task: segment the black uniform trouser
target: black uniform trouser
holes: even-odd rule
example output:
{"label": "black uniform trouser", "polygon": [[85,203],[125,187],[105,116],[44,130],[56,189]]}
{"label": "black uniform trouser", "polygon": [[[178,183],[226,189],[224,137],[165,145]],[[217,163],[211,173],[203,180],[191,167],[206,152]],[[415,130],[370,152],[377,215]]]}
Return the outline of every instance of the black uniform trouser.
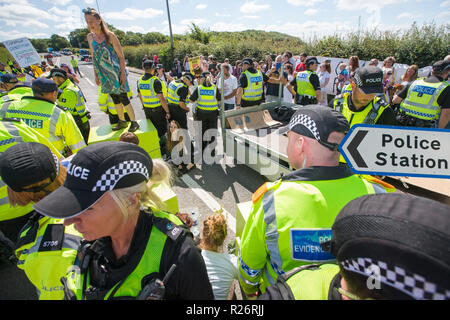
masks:
{"label": "black uniform trouser", "polygon": [[81,119],[79,120],[75,118],[76,123],[81,133],[86,144],[88,144],[89,135],[90,131],[90,126],[89,121],[87,121],[84,123],[82,123]]}
{"label": "black uniform trouser", "polygon": [[[206,130],[213,129],[217,130],[218,126],[217,124],[218,114],[218,110],[211,110],[213,111],[198,109],[197,107],[197,120],[202,122],[202,153],[209,144],[213,144],[215,149],[215,147],[217,143],[215,135],[209,138],[205,137]],[[212,155],[213,156],[215,155],[215,151],[213,148]]]}
{"label": "black uniform trouser", "polygon": [[297,95],[296,98],[296,104],[300,105],[304,105],[317,104],[317,98],[305,97],[307,96],[301,96]]}
{"label": "black uniform trouser", "polygon": [[162,106],[158,106],[160,107],[150,108],[144,108],[144,112],[147,119],[148,119],[152,122],[156,129],[158,133],[158,137],[162,137],[167,131],[168,126],[166,116],[166,114]]}
{"label": "black uniform trouser", "polygon": [[[171,117],[169,121],[174,120],[178,122],[180,126],[180,128],[184,129],[188,132],[187,119],[187,115],[188,111],[186,111],[176,104],[169,103],[168,106],[170,114],[170,118]],[[192,141],[190,141],[190,139],[184,139],[183,140],[190,156],[191,162],[192,164],[194,161],[194,147]],[[189,140],[190,144],[190,147],[188,144],[188,140]]]}

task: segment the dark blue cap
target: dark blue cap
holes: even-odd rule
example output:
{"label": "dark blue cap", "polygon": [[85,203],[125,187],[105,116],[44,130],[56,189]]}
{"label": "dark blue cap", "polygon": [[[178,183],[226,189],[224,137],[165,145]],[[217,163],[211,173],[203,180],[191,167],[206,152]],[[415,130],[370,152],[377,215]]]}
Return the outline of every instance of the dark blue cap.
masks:
{"label": "dark blue cap", "polygon": [[1,75],[0,80],[4,83],[17,83],[18,81],[16,75],[10,73],[6,73],[6,74]]}
{"label": "dark blue cap", "polygon": [[32,84],[32,86],[33,92],[38,91],[36,92],[43,93],[49,93],[55,91],[62,92],[58,87],[56,83],[53,80],[44,78],[39,78],[35,80],[34,80]]}

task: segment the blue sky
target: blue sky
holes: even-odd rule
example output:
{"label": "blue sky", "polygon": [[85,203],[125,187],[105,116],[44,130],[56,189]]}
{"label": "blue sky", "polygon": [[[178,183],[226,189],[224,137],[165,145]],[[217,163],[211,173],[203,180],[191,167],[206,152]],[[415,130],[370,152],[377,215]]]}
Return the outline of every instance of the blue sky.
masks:
{"label": "blue sky", "polygon": [[[250,29],[281,32],[306,39],[315,35],[320,36],[328,34],[355,32],[358,28],[358,20],[361,16],[361,29],[401,30],[407,28],[416,20],[419,24],[434,22],[438,25],[446,23],[450,20],[450,0],[376,0],[260,0],[169,0],[173,32],[177,34],[186,33],[191,20],[203,28],[216,31],[240,31]],[[22,37],[46,38],[55,33],[66,37],[73,29],[86,26],[81,13],[82,8],[89,6],[97,7],[96,1],[103,17],[107,22],[122,30],[144,33],[154,31],[169,34],[165,0],[132,0],[122,1],[100,0],[40,0],[12,0],[6,1],[0,0],[0,41]]]}

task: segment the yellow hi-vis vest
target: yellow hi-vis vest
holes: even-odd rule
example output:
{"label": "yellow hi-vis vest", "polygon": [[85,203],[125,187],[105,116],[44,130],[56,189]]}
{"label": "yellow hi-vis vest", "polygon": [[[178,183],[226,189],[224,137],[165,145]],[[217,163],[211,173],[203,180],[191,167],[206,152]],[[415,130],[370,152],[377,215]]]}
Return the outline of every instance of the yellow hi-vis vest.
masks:
{"label": "yellow hi-vis vest", "polygon": [[178,94],[178,90],[182,87],[184,86],[187,87],[185,83],[180,80],[174,80],[170,82],[168,89],[168,103],[170,103],[178,105],[180,104],[180,97]]}
{"label": "yellow hi-vis vest", "polygon": [[68,109],[74,118],[76,122],[87,123],[89,120],[86,115],[85,101],[80,89],[73,84],[70,79],[68,79],[58,88],[63,91],[58,98],[58,104]]}
{"label": "yellow hi-vis vest", "polygon": [[71,59],[70,61],[73,68],[78,67],[78,61],[75,59]]}
{"label": "yellow hi-vis vest", "polygon": [[0,98],[0,105],[1,105],[6,102],[12,100],[19,100],[24,96],[33,96],[33,92],[31,87],[24,85],[20,85],[15,87]]}
{"label": "yellow hi-vis vest", "polygon": [[297,89],[297,94],[300,96],[304,96],[312,98],[316,98],[316,91],[310,81],[310,78],[312,74],[316,74],[315,72],[307,70],[308,71],[299,72],[296,77]]}
{"label": "yellow hi-vis vest", "polygon": [[[296,176],[286,176],[279,180],[272,183],[267,183],[255,192],[252,198],[253,204],[242,234],[239,252],[239,268],[240,284],[247,295],[253,293],[260,289],[263,293],[267,287],[275,284],[277,277],[287,271],[300,266],[313,263],[334,262],[335,258],[321,249],[320,243],[330,240],[332,234],[331,227],[340,210],[350,201],[363,195],[388,192],[389,190],[375,180],[370,182],[350,172],[348,168],[339,177],[332,180],[296,180]],[[330,173],[338,169],[329,168]]]}
{"label": "yellow hi-vis vest", "polygon": [[[117,115],[117,113],[115,105],[109,94],[101,92],[101,86],[99,86],[98,91],[98,102],[100,110],[100,111],[114,115]],[[127,96],[131,99],[132,97],[132,93],[131,89],[127,92]],[[125,108],[123,108],[124,114],[128,113],[127,112]]]}
{"label": "yellow hi-vis vest", "polygon": [[257,101],[261,99],[262,99],[263,91],[263,76],[261,72],[258,69],[256,73],[251,73],[247,70],[246,70],[242,73],[246,76],[247,82],[247,87],[243,89],[243,92],[242,99],[248,101]]}
{"label": "yellow hi-vis vest", "polygon": [[[137,298],[142,289],[142,278],[153,273],[159,273],[160,265],[165,243],[168,237],[166,233],[177,228],[183,224],[175,215],[158,211],[153,211],[154,218],[164,221],[164,226],[170,226],[171,229],[161,230],[158,223],[153,223],[149,238],[144,252],[139,263],[133,271],[124,279],[115,285],[108,291],[104,297],[105,300],[109,300],[122,297],[133,298]],[[88,269],[83,269],[83,263],[84,257],[75,262],[73,269],[68,272],[65,277],[65,288],[66,294],[65,298],[71,300],[81,300],[85,299],[84,291],[90,287],[90,274]],[[79,256],[84,256],[83,252]]]}
{"label": "yellow hi-vis vest", "polygon": [[61,154],[65,155],[65,147],[67,147],[74,153],[86,146],[80,131],[76,124],[74,119],[71,114],[62,107],[48,101],[32,97],[24,97],[19,101],[13,101],[4,103],[0,112],[0,116],[20,118],[30,127],[34,129],[50,141]]}
{"label": "yellow hi-vis vest", "polygon": [[[156,76],[152,76],[152,77],[144,81],[142,76],[138,81],[138,85],[139,91],[141,95],[144,109],[145,108],[155,108],[163,106],[158,96],[155,91],[154,86],[155,80],[159,80]],[[159,82],[163,83],[162,81]]]}
{"label": "yellow hi-vis vest", "polygon": [[22,229],[17,244],[17,249],[14,251],[18,259],[17,266],[24,271],[31,283],[37,288],[40,300],[62,300],[64,297],[64,288],[60,280],[68,271],[73,266],[77,253],[78,248],[82,239],[82,235],[74,229],[73,225],[65,227],[63,219],[55,219],[35,214]]}
{"label": "yellow hi-vis vest", "polygon": [[[24,123],[17,119],[9,119],[5,118],[0,120],[0,153],[4,152],[8,148],[18,143],[25,142],[38,142],[45,145],[60,159],[62,156],[51,143],[49,143],[47,139],[37,132],[29,127]],[[0,179],[0,221],[11,220],[25,215],[33,211],[32,204],[22,207],[18,206],[14,207],[10,207],[6,184]]]}
{"label": "yellow hi-vis vest", "polygon": [[415,118],[431,121],[439,118],[441,108],[437,103],[438,98],[443,91],[450,84],[447,82],[430,83],[424,81],[424,78],[420,78],[412,83],[408,91],[407,96],[402,102],[400,106],[400,110]]}
{"label": "yellow hi-vis vest", "polygon": [[217,87],[213,84],[209,87],[204,87],[206,86],[199,85],[197,89],[198,91],[198,96],[197,105],[198,109],[211,111],[216,110],[218,110],[218,102],[216,97]]}
{"label": "yellow hi-vis vest", "polygon": [[[349,99],[351,99],[351,92],[344,92],[346,93],[337,96],[334,101],[333,108],[337,111],[343,114],[349,123],[350,127],[356,124],[376,124],[376,123],[385,109],[390,106],[384,100],[379,97],[375,97],[365,109],[359,112],[353,112],[349,107]],[[339,162],[346,163],[345,158],[341,154]]]}

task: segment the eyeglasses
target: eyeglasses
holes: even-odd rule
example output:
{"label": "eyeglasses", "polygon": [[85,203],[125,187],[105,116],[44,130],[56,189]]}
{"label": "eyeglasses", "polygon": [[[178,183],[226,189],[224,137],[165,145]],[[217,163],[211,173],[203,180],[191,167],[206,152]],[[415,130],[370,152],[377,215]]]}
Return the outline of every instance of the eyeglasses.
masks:
{"label": "eyeglasses", "polygon": [[352,300],[375,300],[371,298],[367,298],[363,299],[354,294],[349,292],[345,290],[341,287],[340,287],[336,290],[342,295],[343,295]]}

